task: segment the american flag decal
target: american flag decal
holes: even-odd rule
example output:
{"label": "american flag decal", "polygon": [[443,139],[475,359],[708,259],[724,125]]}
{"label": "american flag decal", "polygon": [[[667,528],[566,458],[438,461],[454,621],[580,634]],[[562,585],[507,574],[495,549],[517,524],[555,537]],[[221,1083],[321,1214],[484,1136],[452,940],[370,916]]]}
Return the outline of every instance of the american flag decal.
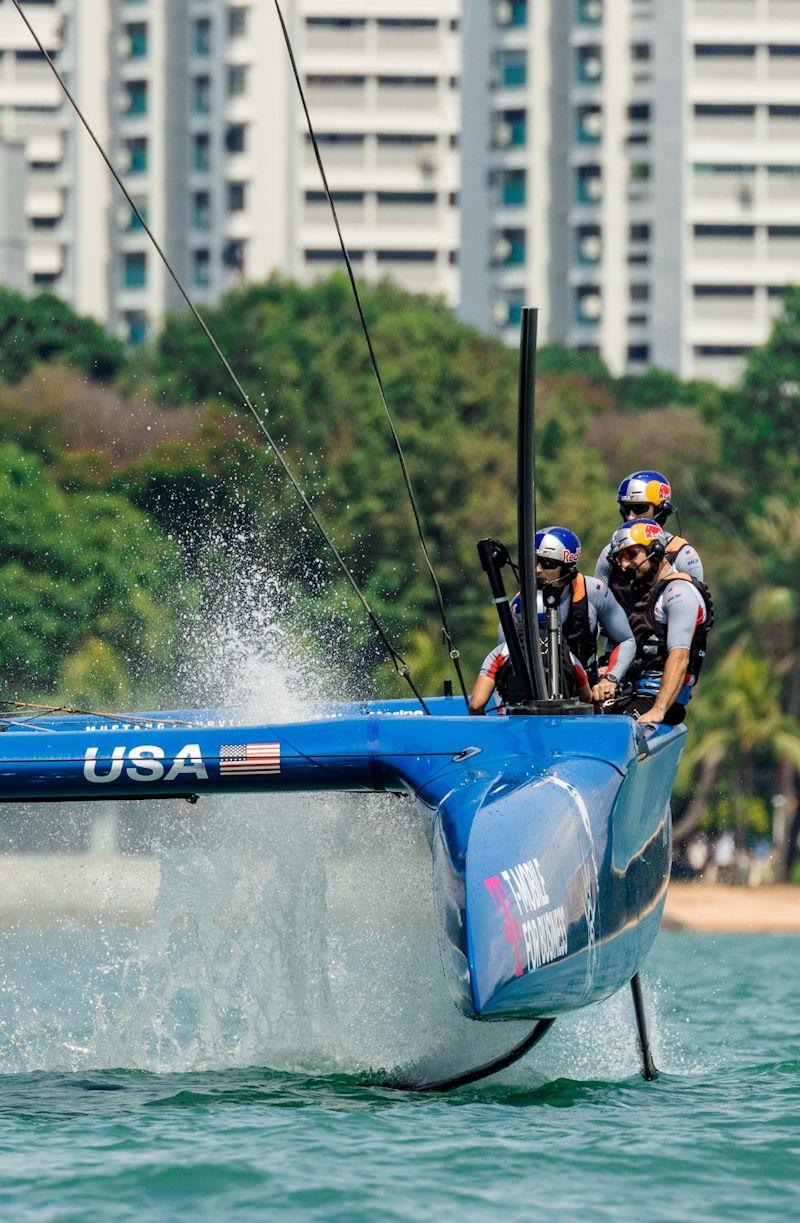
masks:
{"label": "american flag decal", "polygon": [[225,744],[220,747],[220,772],[221,776],[271,774],[280,773],[280,743],[259,743],[257,744]]}

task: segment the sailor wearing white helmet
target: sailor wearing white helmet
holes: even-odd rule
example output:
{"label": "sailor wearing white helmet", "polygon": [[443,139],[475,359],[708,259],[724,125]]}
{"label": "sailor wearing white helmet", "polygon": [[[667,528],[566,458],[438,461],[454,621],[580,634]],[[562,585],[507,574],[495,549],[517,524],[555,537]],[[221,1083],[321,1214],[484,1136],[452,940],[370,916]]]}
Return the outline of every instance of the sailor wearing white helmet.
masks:
{"label": "sailor wearing white helmet", "polygon": [[[632,473],[624,478],[619,487],[617,499],[623,522],[639,518],[653,520],[662,527],[666,541],[666,558],[676,571],[685,573],[702,581],[704,577],[703,564],[697,551],[685,538],[666,532],[665,523],[673,511],[672,492],[670,484],[664,475],[655,471],[646,470]],[[610,544],[603,549],[596,563],[595,576],[606,582],[611,581],[610,548]]]}

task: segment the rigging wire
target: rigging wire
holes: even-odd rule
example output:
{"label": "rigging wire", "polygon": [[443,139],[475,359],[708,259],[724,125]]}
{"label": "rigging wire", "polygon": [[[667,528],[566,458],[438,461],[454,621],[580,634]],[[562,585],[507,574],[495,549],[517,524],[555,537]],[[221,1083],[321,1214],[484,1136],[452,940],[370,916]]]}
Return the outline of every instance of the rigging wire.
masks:
{"label": "rigging wire", "polygon": [[317,165],[333,219],[367,347],[380,398],[389,426],[392,441],[400,466],[416,526],[419,541],[434,590],[442,627],[443,636],[456,672],[464,700],[468,705],[468,695],[460,662],[460,653],[455,644],[450,627],[439,582],[429,552],[422,522],[405,457],[388,403],[377,359],[348,250],[344,239],[334,201],[327,177],[288,30],[279,1],[273,0],[286,46]]}
{"label": "rigging wire", "polygon": [[11,0],[39,49],[137,219],[148,236],[176,287],[234,385],[243,403],[253,418],[315,526],[332,553],[383,644],[397,673],[406,681],[425,713],[429,714],[430,710],[411,677],[409,666],[392,643],[342,556],[314,509],[207,324],[192,301],[164,251],[130,194],[72,93],[17,0]]}

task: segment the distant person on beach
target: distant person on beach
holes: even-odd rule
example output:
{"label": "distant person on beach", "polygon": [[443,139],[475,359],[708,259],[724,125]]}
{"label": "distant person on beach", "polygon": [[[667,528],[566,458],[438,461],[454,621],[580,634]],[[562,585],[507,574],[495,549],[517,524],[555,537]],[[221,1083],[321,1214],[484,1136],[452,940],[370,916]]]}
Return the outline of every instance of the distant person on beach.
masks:
{"label": "distant person on beach", "polygon": [[[602,701],[614,696],[619,683],[635,658],[635,642],[625,612],[609,589],[607,582],[585,575],[578,570],[582,546],[578,535],[564,526],[551,526],[536,533],[535,546],[536,582],[539,589],[554,584],[561,589],[560,618],[565,642],[588,675],[594,701]],[[603,677],[598,674],[597,643],[599,629],[615,644],[613,656]],[[521,622],[521,602],[518,594],[511,603],[516,621]],[[502,628],[499,635],[502,642]]]}
{"label": "distant person on beach", "polygon": [[[683,537],[671,534],[665,528],[665,523],[673,511],[671,484],[662,473],[647,470],[634,472],[625,477],[619,486],[617,500],[623,522],[640,518],[655,521],[662,527],[666,543],[665,556],[675,570],[703,581],[704,571],[701,559],[695,548]],[[596,563],[595,577],[607,583],[611,581],[610,544],[603,549]]]}
{"label": "distant person on beach", "polygon": [[629,674],[633,687],[629,697],[615,704],[613,712],[629,713],[642,722],[674,725],[685,720],[686,707],[704,661],[707,635],[713,624],[713,604],[707,587],[699,579],[676,570],[667,558],[668,539],[661,525],[653,519],[634,519],[617,529],[609,546],[612,575],[610,585],[615,597],[624,607],[636,641],[636,657]]}

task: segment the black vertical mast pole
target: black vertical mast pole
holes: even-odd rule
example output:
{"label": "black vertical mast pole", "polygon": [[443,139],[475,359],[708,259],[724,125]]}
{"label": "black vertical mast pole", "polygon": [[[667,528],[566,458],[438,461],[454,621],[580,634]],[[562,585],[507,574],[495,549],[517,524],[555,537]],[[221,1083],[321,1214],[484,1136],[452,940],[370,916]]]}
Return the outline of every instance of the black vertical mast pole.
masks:
{"label": "black vertical mast pole", "polygon": [[518,546],[523,639],[536,699],[546,701],[548,694],[541,651],[537,612],[535,557],[536,514],[535,505],[535,379],[538,308],[523,308],[521,330],[518,423]]}

